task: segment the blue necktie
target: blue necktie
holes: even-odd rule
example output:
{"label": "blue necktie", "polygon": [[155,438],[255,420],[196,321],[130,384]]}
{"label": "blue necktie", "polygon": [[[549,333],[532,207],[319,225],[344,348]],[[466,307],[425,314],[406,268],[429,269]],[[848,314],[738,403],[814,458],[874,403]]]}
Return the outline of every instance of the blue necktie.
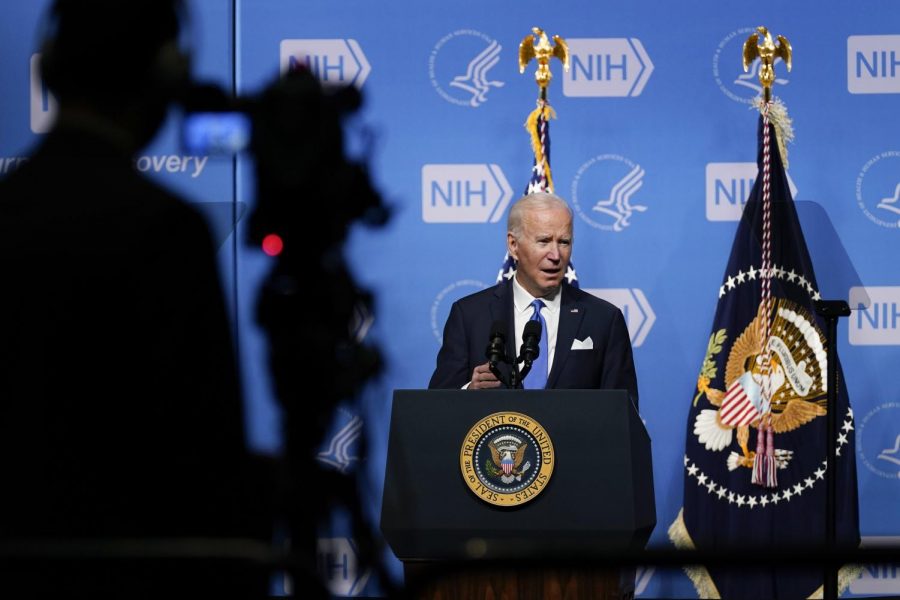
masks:
{"label": "blue necktie", "polygon": [[534,312],[529,320],[536,320],[540,322],[541,326],[541,336],[539,346],[540,350],[539,355],[532,363],[532,368],[530,372],[523,383],[523,387],[527,389],[545,389],[548,376],[548,360],[549,356],[548,345],[548,334],[546,322],[540,311],[545,306],[543,301],[539,299],[533,301],[530,305],[534,308]]}

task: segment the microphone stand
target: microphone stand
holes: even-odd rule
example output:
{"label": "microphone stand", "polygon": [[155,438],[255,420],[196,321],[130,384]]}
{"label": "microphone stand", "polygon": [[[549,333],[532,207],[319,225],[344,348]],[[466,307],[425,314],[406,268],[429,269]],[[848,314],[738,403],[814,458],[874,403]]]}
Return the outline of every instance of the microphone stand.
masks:
{"label": "microphone stand", "polygon": [[[837,432],[838,373],[837,368],[837,321],[839,317],[851,315],[851,311],[846,301],[840,300],[825,301],[825,300],[814,301],[816,313],[825,319],[827,326],[827,379],[826,472],[825,476],[826,486],[826,507],[825,552],[832,554],[836,551],[836,463],[835,456]],[[828,561],[825,567],[825,578],[823,590],[824,600],[833,600],[838,597],[837,576],[839,564]]]}
{"label": "microphone stand", "polygon": [[[528,346],[524,342],[521,348],[519,357],[509,356],[504,347],[501,351],[500,343],[492,339],[486,351],[486,355],[489,361],[489,367],[494,376],[508,389],[522,389],[525,378],[531,370],[533,361],[536,356],[529,357]],[[509,378],[500,370],[499,365],[500,361],[511,366]],[[519,363],[523,363],[523,368],[519,369]],[[538,339],[541,334],[538,329]],[[532,352],[536,349],[531,348]]]}
{"label": "microphone stand", "polygon": [[[512,360],[505,355],[501,358],[502,362],[511,365],[510,377],[507,379],[506,375],[500,370],[498,365],[499,361],[490,361],[489,366],[490,370],[507,389],[522,389],[523,381],[530,371],[532,367],[532,361],[520,356],[517,360]],[[519,368],[519,363],[524,363],[521,371]]]}
{"label": "microphone stand", "polygon": [[[518,358],[514,366],[514,370],[518,375],[518,382],[519,388],[522,388],[525,378],[529,373],[532,367],[532,360],[525,359],[523,355]],[[519,361],[524,363],[520,372],[518,365]]]}
{"label": "microphone stand", "polygon": [[[505,374],[498,368],[498,361],[489,361],[489,368],[494,375],[506,388],[510,388],[510,383],[514,388],[516,375],[515,372],[511,373],[511,383],[507,378]],[[506,363],[510,362],[505,355],[501,360]]]}

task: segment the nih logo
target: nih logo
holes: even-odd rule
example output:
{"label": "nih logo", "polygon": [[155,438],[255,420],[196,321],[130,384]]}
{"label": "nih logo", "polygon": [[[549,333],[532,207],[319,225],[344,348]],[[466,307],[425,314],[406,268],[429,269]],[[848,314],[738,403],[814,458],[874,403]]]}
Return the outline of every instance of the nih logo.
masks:
{"label": "nih logo", "polygon": [[900,287],[851,287],[849,294],[849,305],[853,311],[848,319],[849,333],[849,340],[852,345],[900,345]]}
{"label": "nih logo", "polygon": [[563,92],[565,96],[576,97],[635,97],[640,95],[654,69],[653,65],[640,40],[633,38],[577,38],[567,40],[571,58],[571,67],[563,77]]}
{"label": "nih logo", "polygon": [[874,35],[872,36],[849,36],[847,40],[847,69],[848,91],[852,94],[881,94],[900,93],[900,35]]}
{"label": "nih logo", "polygon": [[500,167],[495,164],[429,164],[422,167],[422,202],[423,220],[428,223],[483,223],[499,221],[512,198],[513,193]]}
{"label": "nih logo", "polygon": [[58,108],[56,100],[44,83],[40,75],[40,65],[41,55],[36,53],[31,56],[30,61],[30,127],[32,132],[36,134],[46,133],[51,127],[55,119]]}
{"label": "nih logo", "polygon": [[[739,221],[744,208],[748,200],[758,172],[757,164],[753,162],[736,162],[734,163],[708,163],[706,167],[706,217],[708,221]],[[788,174],[788,185],[793,198],[797,196],[797,189]]]}
{"label": "nih logo", "polygon": [[642,290],[634,288],[635,289],[596,288],[598,289],[584,289],[585,292],[602,299],[618,307],[623,313],[633,346],[638,347],[642,345],[655,321],[656,316]]}
{"label": "nih logo", "polygon": [[371,571],[361,564],[355,541],[349,538],[341,537],[317,539],[317,570],[332,595],[343,597],[360,596],[371,576]]}
{"label": "nih logo", "polygon": [[358,42],[352,39],[285,39],[280,42],[280,70],[282,74],[298,68],[308,69],[322,84],[339,85],[354,85],[358,88],[362,87],[371,70],[370,66]]}
{"label": "nih logo", "polygon": [[[900,563],[887,563],[863,565],[863,571],[859,578],[850,583],[849,590],[852,594],[865,595],[884,595],[891,594],[896,595],[900,590]],[[900,542],[900,536],[862,536],[860,548],[896,547]]]}
{"label": "nih logo", "polygon": [[850,592],[858,595],[877,594],[884,595],[900,593],[900,563],[884,563],[864,565],[863,570],[859,578],[850,583]]}

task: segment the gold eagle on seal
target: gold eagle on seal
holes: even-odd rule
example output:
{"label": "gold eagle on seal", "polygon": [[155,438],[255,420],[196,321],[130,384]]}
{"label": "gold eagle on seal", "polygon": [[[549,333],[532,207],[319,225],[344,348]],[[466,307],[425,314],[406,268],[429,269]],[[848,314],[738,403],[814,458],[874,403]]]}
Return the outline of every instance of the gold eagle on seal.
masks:
{"label": "gold eagle on seal", "polygon": [[514,453],[510,450],[502,450],[495,445],[493,441],[488,444],[491,454],[492,461],[499,471],[504,471],[503,462],[512,463],[511,468],[507,474],[513,476],[518,476],[522,474],[521,466],[524,459],[527,446],[525,443],[517,446]]}
{"label": "gold eagle on seal", "polygon": [[[771,424],[775,433],[785,433],[796,429],[826,414],[827,357],[823,342],[824,337],[806,311],[790,301],[779,299],[773,306],[768,345],[765,338],[766,311],[762,303],[757,315],[734,342],[729,353],[725,373],[726,391],[709,387],[705,381],[700,389],[716,409],[701,409],[695,420],[693,432],[708,450],[721,451],[732,443],[732,431],[737,430],[737,440],[743,455],[733,453],[728,462],[730,471],[740,466],[752,468],[755,452],[748,449],[749,427],[758,428],[764,417]],[[782,469],[790,458],[790,451],[778,451],[779,465]],[[767,370],[763,364],[767,344],[770,355],[770,366]]]}

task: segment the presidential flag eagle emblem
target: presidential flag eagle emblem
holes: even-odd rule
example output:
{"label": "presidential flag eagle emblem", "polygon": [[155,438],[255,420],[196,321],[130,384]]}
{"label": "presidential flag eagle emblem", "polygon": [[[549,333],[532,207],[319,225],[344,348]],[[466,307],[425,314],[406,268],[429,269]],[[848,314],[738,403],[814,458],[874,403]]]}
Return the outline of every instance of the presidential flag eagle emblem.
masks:
{"label": "presidential flag eagle emblem", "polygon": [[[735,340],[728,355],[724,379],[728,389],[721,390],[711,387],[709,379],[700,374],[698,389],[714,408],[700,409],[695,418],[693,432],[706,449],[717,452],[727,449],[735,436],[741,452],[731,452],[727,458],[728,469],[732,471],[741,467],[752,468],[756,453],[748,447],[750,428],[758,428],[767,414],[771,414],[770,424],[776,434],[792,431],[826,414],[827,358],[824,345],[825,339],[815,320],[803,307],[784,299],[778,299],[774,306],[770,337],[765,341],[766,306],[761,304],[757,315]],[[794,451],[775,448],[777,468],[785,469]],[[766,370],[764,356],[767,349],[770,356],[770,366]],[[722,329],[719,338],[727,339],[727,331]]]}

